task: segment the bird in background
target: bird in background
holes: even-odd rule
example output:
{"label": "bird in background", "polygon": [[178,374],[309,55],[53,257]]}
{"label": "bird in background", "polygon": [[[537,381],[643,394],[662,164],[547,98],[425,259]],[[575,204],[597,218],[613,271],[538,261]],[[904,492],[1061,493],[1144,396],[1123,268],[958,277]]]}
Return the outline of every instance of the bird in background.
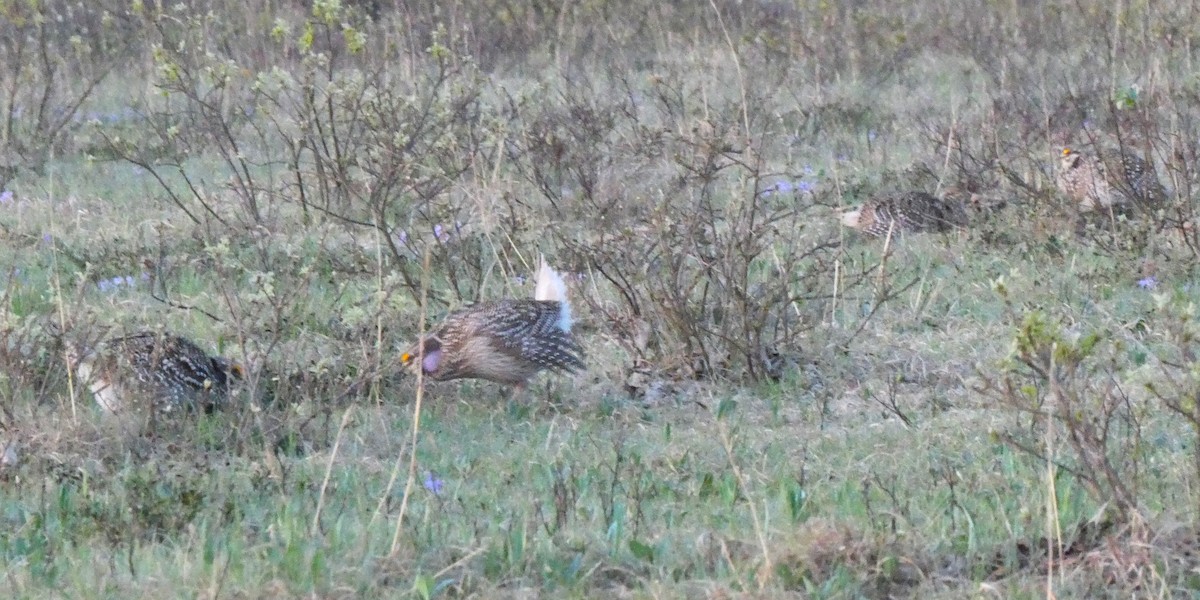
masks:
{"label": "bird in background", "polygon": [[67,361],[77,378],[92,393],[97,404],[106,412],[115,413],[148,408],[161,413],[199,408],[209,412],[227,401],[231,383],[245,377],[245,367],[225,357],[211,356],[191,341],[168,333],[140,332],[130,335],[106,340],[91,349],[83,349],[71,343],[67,343]]}
{"label": "bird in background", "polygon": [[937,197],[921,191],[911,191],[876,195],[858,208],[841,214],[841,224],[871,236],[895,235],[908,232],[941,232],[967,225],[967,214],[963,203]]}
{"label": "bird in background", "polygon": [[508,299],[474,304],[453,312],[435,329],[401,355],[401,363],[431,379],[441,381],[472,378],[523,388],[534,375],[543,370],[573,373],[584,369],[583,352],[572,333],[572,315],[563,278],[542,259],[540,261],[534,299]]}
{"label": "bird in background", "polygon": [[1111,151],[1107,160],[1066,147],[1061,152],[1059,168],[1056,177],[1057,186],[1064,194],[1076,203],[1083,213],[1120,207],[1147,206],[1162,202],[1166,197],[1166,193],[1158,178],[1153,166],[1134,154],[1120,151]]}

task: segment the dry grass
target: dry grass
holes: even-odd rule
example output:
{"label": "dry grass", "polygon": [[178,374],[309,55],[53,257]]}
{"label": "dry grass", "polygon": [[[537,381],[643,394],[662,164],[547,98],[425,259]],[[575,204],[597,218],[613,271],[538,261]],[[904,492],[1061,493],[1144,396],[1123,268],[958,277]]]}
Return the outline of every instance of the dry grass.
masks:
{"label": "dry grass", "polygon": [[[313,11],[265,15],[233,3],[214,11],[91,6],[0,7],[0,45],[12,59],[0,77],[0,228],[0,572],[14,597],[655,597],[1179,597],[1195,587],[1200,377],[1196,373],[1194,192],[1200,150],[1187,7],[1087,7],[1059,2],[1019,8],[912,1],[885,12],[824,2],[661,5],[631,1],[519,7],[507,3],[316,3]],[[568,275],[589,371],[534,383],[522,401],[479,381],[417,386],[396,359],[425,323],[470,300],[532,294],[532,258],[542,251]],[[102,415],[68,381],[61,342],[162,326],[251,367],[236,409],[169,422],[150,434],[134,434]],[[1153,160],[1174,199],[1141,222],[1081,222],[1052,186],[1057,144],[1125,146]],[[954,187],[977,193],[991,206],[968,231],[873,240],[839,229],[836,215],[880,192]]]}

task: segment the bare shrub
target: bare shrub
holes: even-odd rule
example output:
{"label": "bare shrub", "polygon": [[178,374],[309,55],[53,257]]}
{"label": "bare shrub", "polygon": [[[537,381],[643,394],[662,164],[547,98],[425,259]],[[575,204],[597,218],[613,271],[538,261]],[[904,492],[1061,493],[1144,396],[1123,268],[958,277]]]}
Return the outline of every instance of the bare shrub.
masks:
{"label": "bare shrub", "polygon": [[0,55],[6,56],[0,74],[0,143],[6,150],[0,152],[0,184],[13,177],[18,166],[39,171],[50,158],[72,152],[73,135],[91,117],[82,110],[101,82],[130,59],[130,49],[137,47],[137,36],[129,35],[132,26],[121,10],[112,11],[105,3],[17,2],[0,6]]}
{"label": "bare shrub", "polygon": [[1193,302],[1181,297],[1164,298],[1159,301],[1156,313],[1155,329],[1159,331],[1165,343],[1157,352],[1158,358],[1156,373],[1145,385],[1152,397],[1171,413],[1179,416],[1181,420],[1191,431],[1192,439],[1189,443],[1193,450],[1193,473],[1200,478],[1200,373],[1197,369],[1197,353],[1200,348],[1200,328],[1197,324],[1197,308]]}
{"label": "bare shrub", "polygon": [[[1119,522],[1129,522],[1139,517],[1139,476],[1142,466],[1142,417],[1146,407],[1128,394],[1124,381],[1127,364],[1127,348],[1112,334],[1101,330],[1071,331],[1043,311],[1019,312],[1010,306],[1007,316],[1016,328],[1014,353],[999,375],[983,373],[977,391],[1028,420],[1017,430],[1002,433],[1002,439],[1014,448],[1056,465],[1081,485],[1098,504],[1110,503]],[[1060,436],[1066,446],[1060,450],[1051,440]],[[1000,295],[1007,297],[1007,290],[1002,283],[997,286]],[[1048,428],[1060,433],[1045,433]]]}
{"label": "bare shrub", "polygon": [[[809,228],[827,217],[814,200],[814,184],[767,160],[766,134],[773,124],[760,108],[767,100],[757,95],[742,99],[703,98],[681,80],[660,79],[644,91],[617,76],[605,82],[567,82],[553,88],[557,103],[512,102],[523,129],[511,151],[522,176],[539,190],[553,215],[551,230],[572,264],[601,280],[606,293],[588,299],[633,359],[687,377],[778,378],[785,362],[796,360],[803,334],[819,322],[834,269],[835,245],[826,228]],[[600,94],[596,87],[618,85],[620,94]]]}

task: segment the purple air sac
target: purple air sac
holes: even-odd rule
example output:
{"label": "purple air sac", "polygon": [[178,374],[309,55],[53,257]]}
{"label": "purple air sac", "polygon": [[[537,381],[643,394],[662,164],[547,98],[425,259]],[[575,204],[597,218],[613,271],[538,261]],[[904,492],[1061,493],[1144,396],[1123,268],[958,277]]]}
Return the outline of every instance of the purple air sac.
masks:
{"label": "purple air sac", "polygon": [[422,363],[422,368],[425,373],[433,373],[438,369],[442,355],[442,349],[438,349],[429,352],[424,355]]}

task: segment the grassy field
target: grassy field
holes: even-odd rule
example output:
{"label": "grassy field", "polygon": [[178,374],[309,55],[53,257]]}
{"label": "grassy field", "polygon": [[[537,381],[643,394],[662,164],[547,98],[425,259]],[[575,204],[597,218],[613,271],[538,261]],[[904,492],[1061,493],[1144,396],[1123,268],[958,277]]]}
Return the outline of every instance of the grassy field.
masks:
{"label": "grassy field", "polygon": [[[213,3],[0,3],[0,282],[0,572],[7,598],[224,598],[1189,598],[1200,594],[1200,387],[1194,187],[1200,180],[1196,7],[1190,5],[896,1],[892,3],[409,2]],[[483,381],[418,384],[398,360],[420,331],[454,308],[479,299],[530,296],[539,253],[566,273],[589,369],[574,376],[543,375],[521,395]],[[103,413],[67,371],[64,346],[146,329],[172,331],[248,366],[230,409],[138,426]],[[1172,198],[1153,214],[1083,221],[1053,182],[1061,148],[1121,148],[1150,159]],[[973,225],[953,233],[871,238],[840,228],[838,214],[884,191],[973,192]]]}

